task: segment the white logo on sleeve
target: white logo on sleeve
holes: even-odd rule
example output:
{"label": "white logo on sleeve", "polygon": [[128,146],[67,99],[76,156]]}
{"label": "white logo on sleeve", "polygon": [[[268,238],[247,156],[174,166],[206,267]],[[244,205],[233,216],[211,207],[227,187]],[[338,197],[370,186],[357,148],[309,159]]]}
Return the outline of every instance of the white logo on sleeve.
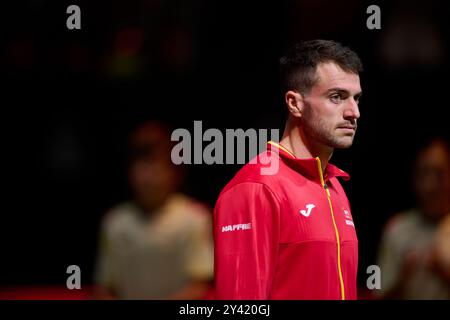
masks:
{"label": "white logo on sleeve", "polygon": [[251,223],[246,223],[248,224],[239,224],[223,226],[222,228],[222,232],[236,231],[241,230],[247,230],[251,229]]}
{"label": "white logo on sleeve", "polygon": [[345,221],[346,225],[350,226],[355,227],[353,220],[349,211],[344,209],[343,212],[345,217]]}
{"label": "white logo on sleeve", "polygon": [[304,216],[308,218],[311,213],[312,209],[316,207],[315,206],[314,204],[307,204],[306,206],[307,210],[302,209],[301,211],[300,209],[300,213]]}

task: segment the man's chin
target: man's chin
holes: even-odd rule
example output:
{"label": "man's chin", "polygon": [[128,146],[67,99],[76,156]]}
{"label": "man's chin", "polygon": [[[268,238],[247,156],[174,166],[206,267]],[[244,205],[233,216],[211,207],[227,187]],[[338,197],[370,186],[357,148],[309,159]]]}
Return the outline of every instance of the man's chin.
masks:
{"label": "man's chin", "polygon": [[344,138],[334,141],[333,147],[336,149],[347,149],[351,147],[353,143],[353,137]]}

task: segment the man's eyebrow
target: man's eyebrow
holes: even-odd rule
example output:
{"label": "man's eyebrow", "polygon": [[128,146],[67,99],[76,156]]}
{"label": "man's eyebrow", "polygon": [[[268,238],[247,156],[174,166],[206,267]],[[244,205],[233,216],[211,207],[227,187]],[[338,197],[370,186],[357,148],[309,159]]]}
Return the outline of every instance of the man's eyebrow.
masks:
{"label": "man's eyebrow", "polygon": [[336,92],[340,93],[344,93],[349,94],[349,91],[347,89],[336,87],[332,88],[331,88],[326,91],[326,93]]}
{"label": "man's eyebrow", "polygon": [[[326,91],[326,94],[333,92],[337,92],[338,93],[350,95],[350,94],[349,90],[343,88],[335,87],[333,88],[331,88]],[[362,91],[359,92],[354,95],[354,96],[359,98],[362,94]]]}

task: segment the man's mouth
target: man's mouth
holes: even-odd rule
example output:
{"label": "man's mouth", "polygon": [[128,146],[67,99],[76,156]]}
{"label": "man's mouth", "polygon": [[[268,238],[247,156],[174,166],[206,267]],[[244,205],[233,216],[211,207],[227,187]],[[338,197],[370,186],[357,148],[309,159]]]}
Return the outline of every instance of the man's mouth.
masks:
{"label": "man's mouth", "polygon": [[340,130],[347,132],[352,133],[354,133],[356,130],[356,126],[353,126],[350,125],[346,126],[340,126],[336,128]]}

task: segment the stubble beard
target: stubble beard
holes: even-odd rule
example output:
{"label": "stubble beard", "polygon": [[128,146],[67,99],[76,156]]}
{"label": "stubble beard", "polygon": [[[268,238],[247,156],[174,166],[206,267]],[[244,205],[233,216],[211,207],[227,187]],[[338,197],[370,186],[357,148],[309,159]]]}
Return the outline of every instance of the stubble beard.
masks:
{"label": "stubble beard", "polygon": [[336,128],[328,125],[320,116],[314,115],[310,105],[306,107],[303,117],[301,121],[304,134],[308,137],[311,142],[318,143],[334,149],[346,149],[350,147],[353,143],[354,135],[339,135]]}

